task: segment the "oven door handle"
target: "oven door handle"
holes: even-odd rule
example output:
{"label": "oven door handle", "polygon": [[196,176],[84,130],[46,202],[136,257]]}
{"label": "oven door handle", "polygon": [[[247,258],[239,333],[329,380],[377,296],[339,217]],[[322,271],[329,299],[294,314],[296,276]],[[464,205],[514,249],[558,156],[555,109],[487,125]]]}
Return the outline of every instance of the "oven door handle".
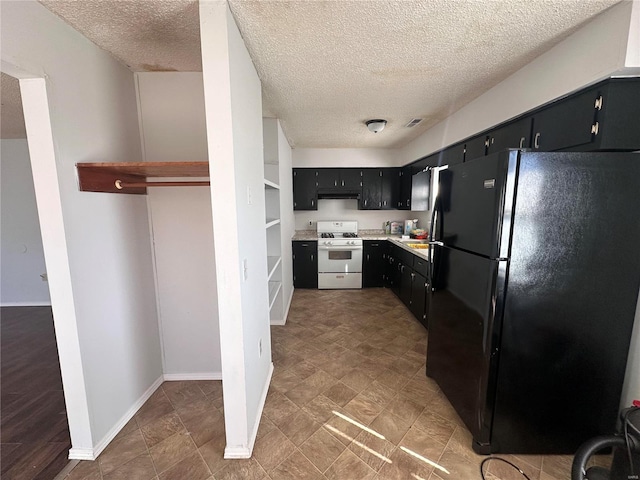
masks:
{"label": "oven door handle", "polygon": [[343,246],[345,247],[337,246],[318,246],[318,250],[337,251],[354,251],[363,250],[363,246]]}

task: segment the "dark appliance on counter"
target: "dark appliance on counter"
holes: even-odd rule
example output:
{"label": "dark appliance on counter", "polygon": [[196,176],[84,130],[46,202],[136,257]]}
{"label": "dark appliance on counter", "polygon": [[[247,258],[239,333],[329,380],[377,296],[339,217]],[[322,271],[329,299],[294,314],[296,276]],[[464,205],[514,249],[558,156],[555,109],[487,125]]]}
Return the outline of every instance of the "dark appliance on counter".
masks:
{"label": "dark appliance on counter", "polygon": [[573,454],[582,442],[595,436],[614,433],[640,285],[640,153],[540,153],[512,150],[456,165],[440,172],[439,193],[434,214],[431,299],[428,328],[427,375],[434,378],[472,434],[474,450],[481,453]]}

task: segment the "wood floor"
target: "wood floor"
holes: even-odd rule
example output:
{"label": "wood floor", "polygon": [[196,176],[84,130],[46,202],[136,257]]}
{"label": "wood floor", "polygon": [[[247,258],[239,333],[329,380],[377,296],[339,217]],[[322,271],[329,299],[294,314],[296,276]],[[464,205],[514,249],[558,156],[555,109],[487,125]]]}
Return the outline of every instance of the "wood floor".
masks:
{"label": "wood floor", "polygon": [[0,474],[3,480],[51,480],[66,466],[70,440],[52,314],[50,307],[2,307],[0,311],[0,352],[1,358],[0,381],[0,453],[1,457]]}

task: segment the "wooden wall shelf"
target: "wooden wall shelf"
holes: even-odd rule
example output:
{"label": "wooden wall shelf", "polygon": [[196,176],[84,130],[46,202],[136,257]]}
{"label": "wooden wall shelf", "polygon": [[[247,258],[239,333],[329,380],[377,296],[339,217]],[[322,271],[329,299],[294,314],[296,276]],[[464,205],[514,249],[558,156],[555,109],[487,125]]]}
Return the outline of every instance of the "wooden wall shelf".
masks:
{"label": "wooden wall shelf", "polygon": [[[154,186],[154,182],[147,182],[147,177],[209,177],[209,161],[199,161],[197,162],[141,162],[125,163],[76,163],[80,191],[85,191],[111,193],[142,194],[147,194],[146,185],[147,186]],[[158,186],[197,186],[208,185],[208,181],[195,181],[190,182],[156,182]],[[128,183],[140,184],[145,182],[146,186],[127,187]],[[120,181],[124,187],[119,189],[116,185],[116,181]]]}

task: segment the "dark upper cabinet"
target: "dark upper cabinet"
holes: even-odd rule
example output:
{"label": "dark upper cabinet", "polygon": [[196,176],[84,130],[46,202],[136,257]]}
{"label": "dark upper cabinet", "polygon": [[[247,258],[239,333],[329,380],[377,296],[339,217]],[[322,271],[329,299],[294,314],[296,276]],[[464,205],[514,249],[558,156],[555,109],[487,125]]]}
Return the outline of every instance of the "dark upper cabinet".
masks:
{"label": "dark upper cabinet", "polygon": [[381,208],[382,200],[381,186],[382,187],[381,169],[362,169],[362,192],[359,204],[359,208],[365,210],[376,210]]}
{"label": "dark upper cabinet", "polygon": [[386,241],[381,241],[365,240],[363,243],[363,287],[380,287],[384,286],[384,282],[386,266]]}
{"label": "dark upper cabinet", "polygon": [[397,208],[400,189],[399,174],[399,168],[385,168],[381,170],[381,203],[380,208],[384,210]]}
{"label": "dark upper cabinet", "polygon": [[352,190],[359,190],[361,187],[362,178],[361,177],[361,169],[357,168],[347,168],[345,169],[340,169],[340,186],[345,189]]}
{"label": "dark upper cabinet", "polygon": [[640,150],[640,78],[620,78],[610,82],[604,86],[594,104],[597,110],[596,119],[593,125],[595,150],[610,150],[633,151]]}
{"label": "dark upper cabinet", "polygon": [[398,173],[399,177],[399,193],[397,205],[397,208],[401,210],[411,210],[412,178],[412,167],[407,166],[401,168]]}
{"label": "dark upper cabinet", "polygon": [[317,187],[320,189],[355,190],[360,190],[361,177],[360,174],[361,170],[356,168],[321,168],[317,170]]}
{"label": "dark upper cabinet", "polygon": [[317,241],[292,241],[293,261],[293,282],[295,288],[318,288],[318,272],[317,249]]}
{"label": "dark upper cabinet", "polygon": [[552,104],[533,115],[533,128],[532,149],[542,151],[553,151],[576,148],[591,144],[595,137],[595,126],[597,111],[596,102],[600,96],[599,87],[586,90],[563,100]]}
{"label": "dark upper cabinet", "polygon": [[317,210],[317,178],[315,169],[293,169],[293,200],[294,210]]}
{"label": "dark upper cabinet", "polygon": [[438,164],[439,166],[459,164],[459,163],[463,163],[464,159],[465,151],[465,143],[461,143],[449,147],[439,152],[439,159]]}
{"label": "dark upper cabinet", "polygon": [[368,210],[397,209],[399,189],[398,176],[398,169],[394,168],[384,168],[380,169],[372,168],[362,169],[362,192],[359,204],[360,209]]}
{"label": "dark upper cabinet", "polygon": [[317,188],[337,188],[339,184],[340,180],[340,170],[336,168],[318,168],[317,171]]}
{"label": "dark upper cabinet", "polygon": [[491,154],[509,148],[529,148],[531,145],[531,139],[532,117],[528,116],[505,125],[494,130],[489,133],[487,154]]}
{"label": "dark upper cabinet", "polygon": [[488,135],[482,134],[466,141],[465,148],[464,161],[468,161],[476,158],[485,156],[486,154],[488,139]]}

